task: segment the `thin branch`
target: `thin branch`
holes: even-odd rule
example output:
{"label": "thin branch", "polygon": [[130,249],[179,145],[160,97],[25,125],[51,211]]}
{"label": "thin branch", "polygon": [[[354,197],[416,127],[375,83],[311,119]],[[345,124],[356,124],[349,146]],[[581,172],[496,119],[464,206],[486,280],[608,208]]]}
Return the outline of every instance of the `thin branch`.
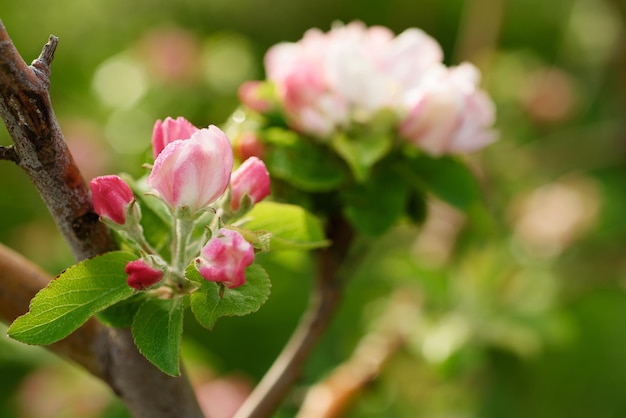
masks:
{"label": "thin branch", "polygon": [[[81,260],[115,248],[107,229],[99,220],[93,209],[89,191],[65,143],[50,102],[49,93],[50,66],[58,40],[52,36],[33,66],[27,66],[14,46],[0,20],[0,114],[13,140],[19,163],[40,193],[59,229],[69,244],[76,259]],[[51,348],[85,366],[90,372],[106,381],[135,417],[166,418],[177,416],[199,418],[203,416],[189,381],[185,376],[174,378],[162,373],[138,353],[129,331],[102,326],[91,321],[66,340]],[[33,296],[39,285],[43,286],[46,280],[31,282],[20,283],[19,278],[34,272],[22,263],[23,271],[17,267],[0,280],[0,301],[7,301],[13,292],[22,295],[22,302],[8,311],[0,310],[3,321],[11,322],[17,314],[25,313],[29,307],[23,301]]]}
{"label": "thin branch", "polygon": [[385,366],[394,354],[404,346],[407,334],[414,323],[413,319],[417,313],[419,301],[412,293],[402,290],[397,290],[389,299],[385,310],[371,331],[366,334],[359,342],[351,357],[347,361],[335,368],[327,378],[311,387],[307,392],[300,410],[295,418],[333,418],[342,416],[362,391],[379,376]]}
{"label": "thin branch", "polygon": [[348,251],[353,238],[353,232],[350,226],[342,219],[335,219],[328,226],[329,238],[333,241],[333,245],[318,252],[318,270],[314,288],[309,299],[309,305],[294,332],[278,357],[252,393],[238,411],[234,418],[262,418],[269,417],[286,396],[300,376],[305,362],[317,342],[328,326],[341,300],[343,292],[343,284],[337,274],[338,270]]}
{"label": "thin branch", "polygon": [[17,164],[19,164],[19,158],[13,146],[0,146],[0,160],[4,160],[11,161]]}

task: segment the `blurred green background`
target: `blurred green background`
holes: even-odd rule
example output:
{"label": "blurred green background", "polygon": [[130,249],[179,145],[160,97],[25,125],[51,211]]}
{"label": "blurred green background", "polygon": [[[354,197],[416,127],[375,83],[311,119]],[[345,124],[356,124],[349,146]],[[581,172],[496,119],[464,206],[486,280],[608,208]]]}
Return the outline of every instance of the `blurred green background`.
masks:
{"label": "blurred green background", "polygon": [[[86,178],[123,171],[139,175],[155,119],[183,115],[199,126],[224,123],[237,104],[236,89],[243,80],[263,78],[262,58],[267,48],[280,41],[297,41],[310,26],[328,30],[333,22],[358,20],[388,26],[397,33],[409,27],[420,27],[441,43],[449,66],[469,59],[483,71],[482,85],[497,103],[500,141],[469,160],[483,186],[486,207],[464,216],[433,199],[429,220],[422,228],[399,226],[364,255],[348,285],[345,301],[332,327],[311,358],[302,381],[276,416],[294,416],[307,388],[350,357],[364,335],[381,329],[400,332],[405,342],[393,352],[376,379],[368,384],[345,415],[349,417],[592,417],[626,417],[626,123],[626,3],[622,0],[345,0],[183,0],[179,1],[133,0],[49,1],[0,2],[0,17],[27,63],[36,58],[50,33],[61,38],[52,69],[52,101],[65,136]],[[261,311],[248,317],[222,319],[210,334],[189,320],[183,350],[203,402],[212,405],[213,417],[228,416],[228,403],[236,404],[262,375],[284,343],[305,306],[314,266],[308,254],[295,252],[263,255],[273,283],[273,294]],[[36,348],[15,344],[3,336],[0,342],[0,417],[128,417],[106,388],[85,373]],[[73,261],[27,177],[9,162],[0,163],[0,240],[56,274]],[[401,298],[411,308],[389,323],[379,323]],[[0,126],[0,144],[11,144],[5,128]]]}

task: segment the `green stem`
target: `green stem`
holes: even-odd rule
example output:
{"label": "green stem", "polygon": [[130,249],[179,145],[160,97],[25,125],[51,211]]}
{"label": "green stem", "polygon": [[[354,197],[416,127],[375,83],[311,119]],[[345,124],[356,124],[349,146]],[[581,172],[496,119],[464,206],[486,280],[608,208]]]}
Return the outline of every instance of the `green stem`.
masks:
{"label": "green stem", "polygon": [[186,256],[187,248],[192,231],[195,224],[194,220],[187,218],[181,218],[175,217],[174,219],[172,245],[172,267],[177,274],[180,274],[180,277],[184,277],[184,272],[187,263]]}

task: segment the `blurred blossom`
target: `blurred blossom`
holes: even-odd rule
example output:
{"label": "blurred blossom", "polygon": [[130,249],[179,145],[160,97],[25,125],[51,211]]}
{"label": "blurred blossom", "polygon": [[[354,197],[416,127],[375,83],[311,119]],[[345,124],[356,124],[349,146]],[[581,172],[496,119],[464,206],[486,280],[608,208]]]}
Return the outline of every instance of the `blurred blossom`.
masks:
{"label": "blurred blossom", "polygon": [[258,112],[266,112],[270,110],[273,105],[259,94],[263,83],[259,81],[246,81],[239,86],[238,91],[238,97],[241,102],[251,109]]}
{"label": "blurred blossom", "polygon": [[92,83],[93,88],[98,98],[105,104],[113,108],[130,108],[146,93],[148,86],[145,73],[140,63],[131,58],[124,55],[120,55],[111,58],[100,64],[95,73]]}
{"label": "blurred blossom", "polygon": [[573,78],[569,74],[562,70],[555,68],[541,69],[533,71],[526,75],[526,87],[521,93],[524,106],[531,118],[539,122],[559,122],[571,115],[574,111],[577,104],[577,100]]}
{"label": "blurred blossom", "polygon": [[253,132],[244,132],[236,138],[233,147],[234,152],[239,160],[244,161],[251,157],[256,157],[260,159],[263,159],[265,152],[265,148],[257,133]]}
{"label": "blurred blossom", "polygon": [[203,412],[207,417],[216,418],[232,418],[251,392],[253,388],[248,381],[236,376],[230,376],[228,377],[207,381],[196,386],[195,391],[198,401]]}
{"label": "blurred blossom", "polygon": [[[366,27],[362,22],[353,22],[346,25],[338,25],[325,33],[317,29],[308,30],[300,41],[293,43],[284,42],[273,46],[265,56],[266,77],[274,86],[288,123],[295,129],[324,140],[329,140],[337,131],[350,130],[353,124],[359,125],[374,121],[376,116],[388,110],[400,123],[399,130],[402,137],[431,155],[437,156],[447,153],[474,151],[494,141],[497,136],[491,128],[495,120],[495,107],[486,93],[478,88],[480,77],[478,70],[469,63],[448,69],[442,64],[443,54],[441,48],[435,40],[419,29],[411,28],[396,36],[389,29],[378,26]],[[255,109],[249,93],[242,98]]]}
{"label": "blurred blossom", "polygon": [[480,76],[478,71],[473,65],[467,63],[448,69],[442,66],[433,67],[424,77],[421,86],[409,92],[405,100],[409,113],[400,126],[400,134],[411,142],[431,155],[437,156],[447,153],[467,152],[474,151],[495,141],[498,135],[489,128],[495,121],[495,107],[487,95],[477,88]]}
{"label": "blurred blossom", "polygon": [[515,237],[527,252],[534,257],[549,258],[557,256],[568,246],[592,227],[595,222],[600,206],[600,198],[596,186],[591,180],[584,178],[576,178],[559,181],[540,187],[518,201],[512,208]]}
{"label": "blurred blossom", "polygon": [[255,64],[250,43],[245,37],[237,34],[219,34],[211,37],[204,46],[202,53],[202,64],[204,71],[205,80],[212,89],[221,94],[233,94],[241,83],[255,76],[254,72]]}
{"label": "blurred blossom", "polygon": [[139,52],[146,64],[146,71],[157,80],[164,83],[179,84],[195,83],[199,80],[200,72],[200,62],[201,50],[199,41],[195,35],[182,28],[160,28],[147,33],[138,43]]}
{"label": "blurred blossom", "polygon": [[437,42],[419,29],[410,29],[395,37],[389,29],[377,26],[368,28],[360,22],[353,22],[344,26],[337,26],[325,34],[316,28],[308,31],[298,43],[281,43],[271,48],[266,55],[265,64],[268,80],[275,83],[288,116],[296,127],[318,136],[326,136],[347,123],[352,116],[358,119],[367,118],[382,108],[395,106],[403,92],[420,84],[420,76],[432,65],[442,60],[442,52]]}

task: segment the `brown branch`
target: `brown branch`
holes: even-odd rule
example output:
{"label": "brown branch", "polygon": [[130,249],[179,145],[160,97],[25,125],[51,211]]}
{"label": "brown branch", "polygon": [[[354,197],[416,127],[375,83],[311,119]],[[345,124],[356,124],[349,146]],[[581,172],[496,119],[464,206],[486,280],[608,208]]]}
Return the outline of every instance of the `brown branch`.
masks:
{"label": "brown branch", "polygon": [[0,160],[5,160],[14,162],[19,164],[19,158],[13,146],[0,146]]}
{"label": "brown branch", "polygon": [[311,387],[307,392],[300,410],[296,418],[332,418],[341,416],[349,408],[360,393],[373,381],[378,377],[389,360],[404,345],[409,328],[414,323],[411,319],[417,314],[418,300],[411,293],[401,290],[395,292],[387,302],[386,309],[371,331],[360,340],[351,357],[345,362],[336,368],[327,378]]}
{"label": "brown branch", "polygon": [[[65,143],[50,102],[49,93],[50,66],[58,40],[53,35],[31,67],[27,66],[14,46],[0,20],[0,113],[14,142],[14,148],[19,166],[23,168],[41,195],[58,227],[70,246],[77,261],[114,249],[114,245],[106,228],[93,211],[89,191]],[[106,327],[92,320],[67,339],[49,348],[62,354],[84,366],[90,372],[106,381],[136,417],[165,418],[180,416],[195,418],[203,417],[189,381],[185,376],[174,378],[162,373],[139,354],[128,331]],[[0,277],[1,319],[9,323],[18,315],[27,312],[29,299],[47,282],[47,278],[22,259],[4,250],[0,255],[8,270]],[[11,301],[13,293],[19,295],[19,300]]]}
{"label": "brown branch", "polygon": [[[34,295],[50,281],[51,277],[37,266],[3,245],[0,245],[0,318],[9,323],[21,315],[28,311],[30,301]],[[67,338],[49,347],[51,351],[71,359],[85,368],[91,373],[99,377],[100,369],[94,356],[84,352],[84,347],[88,347],[90,342],[102,327],[97,321],[90,321]]]}
{"label": "brown branch", "polygon": [[30,67],[26,64],[17,51],[0,20],[0,114],[14,143],[14,149],[19,166],[24,170],[38,190],[62,234],[63,234],[76,258],[80,260],[115,248],[104,224],[100,223],[92,208],[89,191],[66,145],[50,103],[49,88],[50,64],[59,39],[51,36],[49,42],[45,45],[39,58]]}
{"label": "brown branch", "polygon": [[353,233],[352,228],[340,217],[328,225],[328,237],[334,242],[331,246],[317,252],[318,270],[314,288],[309,299],[309,305],[294,332],[278,357],[252,393],[238,411],[234,418],[262,418],[269,417],[286,396],[300,376],[304,364],[310,353],[329,324],[341,300],[343,292],[343,284],[337,274],[340,266],[347,254],[352,241]]}

